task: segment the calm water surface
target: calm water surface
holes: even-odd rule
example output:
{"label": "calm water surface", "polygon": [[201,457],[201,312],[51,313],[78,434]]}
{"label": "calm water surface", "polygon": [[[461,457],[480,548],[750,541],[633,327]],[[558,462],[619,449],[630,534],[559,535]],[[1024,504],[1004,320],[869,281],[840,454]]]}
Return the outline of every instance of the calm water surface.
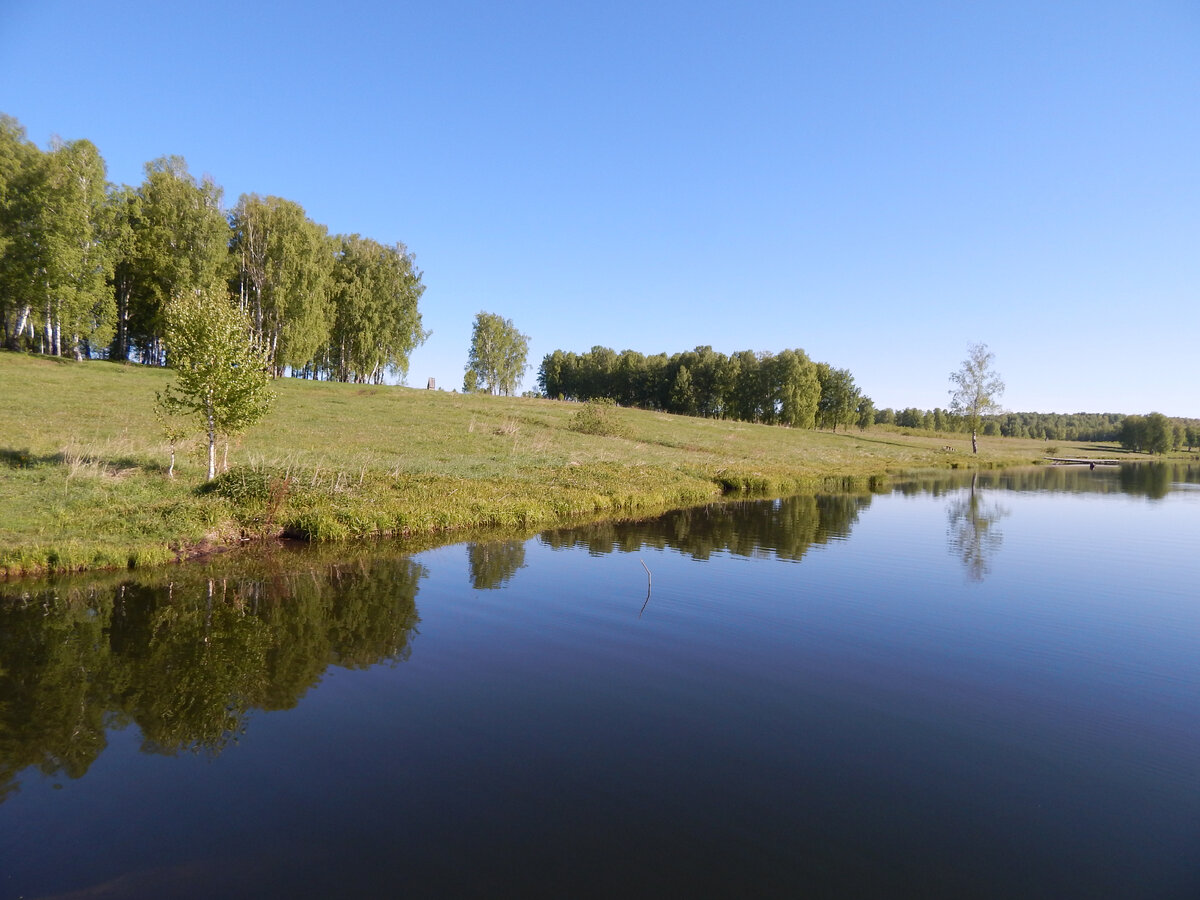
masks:
{"label": "calm water surface", "polygon": [[1054,469],[907,484],[886,494],[802,497],[684,511],[650,522],[554,531],[525,542],[462,544],[402,557],[395,550],[340,560],[327,548],[155,573],[0,586],[0,897],[660,896],[765,897],[1200,897],[1200,469],[1145,467],[1135,470]]}

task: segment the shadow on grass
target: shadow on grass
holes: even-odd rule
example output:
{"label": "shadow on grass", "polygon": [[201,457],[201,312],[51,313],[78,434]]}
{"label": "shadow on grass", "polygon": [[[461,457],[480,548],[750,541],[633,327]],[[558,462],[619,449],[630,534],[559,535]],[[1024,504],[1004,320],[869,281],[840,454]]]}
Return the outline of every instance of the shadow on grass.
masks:
{"label": "shadow on grass", "polygon": [[849,432],[843,432],[838,436],[852,437],[865,443],[877,444],[881,445],[898,447],[912,451],[934,451],[936,448],[928,446],[895,440],[891,440],[875,437],[870,437],[865,434],[856,434]]}
{"label": "shadow on grass", "polygon": [[0,448],[0,464],[16,469],[34,468],[43,466],[62,465],[66,458],[62,452],[42,455],[32,453],[29,449]]}
{"label": "shadow on grass", "polygon": [[61,451],[47,454],[36,454],[28,449],[0,448],[0,466],[15,469],[30,469],[55,466],[67,466],[73,463],[82,463],[86,465],[94,465],[111,472],[125,472],[129,470],[139,470],[150,473],[165,473],[168,467],[159,462],[151,462],[129,456],[124,456],[108,459],[83,455],[72,458],[70,454]]}

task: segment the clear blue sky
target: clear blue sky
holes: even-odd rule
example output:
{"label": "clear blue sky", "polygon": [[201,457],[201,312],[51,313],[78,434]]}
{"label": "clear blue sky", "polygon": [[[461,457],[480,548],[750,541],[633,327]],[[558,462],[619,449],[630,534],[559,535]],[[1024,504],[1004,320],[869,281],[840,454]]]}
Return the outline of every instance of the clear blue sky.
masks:
{"label": "clear blue sky", "polygon": [[669,354],[707,343],[722,352],[795,348],[850,371],[878,406],[946,406],[949,375],[973,341],[987,342],[1009,387],[1002,401],[1011,410],[1200,414],[1200,8],[1196,0],[1055,2],[559,2],[208,2],[201,4],[0,0],[0,110],[18,118],[42,148],[55,135],[93,140],[116,182],[138,184],[146,160],[175,153],[223,186],[228,207],[245,191],[294,199],[330,230],[407,243],[424,274],[423,320],[434,335],[412,357],[408,384],[460,387],[475,312],[500,313],[530,336],[530,388],[542,356],[557,348],[584,352],[594,344]]}

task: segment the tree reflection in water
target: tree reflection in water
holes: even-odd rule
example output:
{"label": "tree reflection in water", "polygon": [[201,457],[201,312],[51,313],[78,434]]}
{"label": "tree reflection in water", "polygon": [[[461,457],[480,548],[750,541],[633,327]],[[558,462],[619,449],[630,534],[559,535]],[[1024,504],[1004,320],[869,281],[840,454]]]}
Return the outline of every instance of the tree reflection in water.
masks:
{"label": "tree reflection in water", "polygon": [[871,503],[871,494],[843,494],[793,496],[772,501],[732,502],[678,510],[650,520],[627,522],[604,522],[582,527],[548,531],[538,537],[541,542],[554,549],[582,547],[594,556],[619,551],[632,553],[645,548],[660,549],[671,548],[703,561],[715,553],[726,553],[737,556],[764,557],[800,561],[811,547],[847,537],[860,514]]}
{"label": "tree reflection in water", "polygon": [[107,745],[107,731],[135,724],[141,731],[143,752],[172,755],[183,752],[217,755],[244,732],[251,712],[292,708],[330,666],[357,668],[407,659],[419,620],[414,598],[425,568],[407,558],[334,564],[295,572],[262,572],[218,578],[199,570],[174,570],[146,583],[111,578],[0,587],[0,801],[17,789],[19,772],[31,766],[46,774],[81,778]]}
{"label": "tree reflection in water", "polygon": [[503,587],[525,563],[525,540],[516,541],[500,541],[481,543],[471,543],[466,546],[473,589],[497,589]]}
{"label": "tree reflection in water", "polygon": [[[1185,485],[1200,485],[1200,464],[1143,461],[1118,465],[1048,465],[971,473],[970,482],[982,489],[1024,492],[1125,494],[1155,500],[1164,498],[1173,490]],[[962,490],[967,484],[966,476],[958,472],[945,472],[897,481],[894,490],[907,496],[930,494],[937,496]]]}
{"label": "tree reflection in water", "polygon": [[[332,548],[336,561],[283,565],[262,558],[240,567],[228,561],[144,574],[114,573],[81,579],[0,585],[0,801],[17,788],[20,771],[33,766],[47,775],[82,776],[106,747],[108,731],[137,725],[145,752],[217,754],[239,739],[254,711],[293,708],[330,666],[357,668],[407,659],[419,620],[414,597],[426,570],[410,558],[365,557],[347,562],[348,549]],[[595,554],[668,547],[702,560],[715,553],[801,561],[812,547],[846,537],[873,496],[831,493],[681,510],[649,521],[603,524],[546,532],[537,539],[549,548],[582,547]],[[1156,500],[1181,484],[1200,485],[1200,465],[1144,464],[1119,467],[1040,467],[1021,471],[945,474],[896,484],[895,492],[944,494],[948,499],[948,544],[973,581],[983,580],[1003,540],[997,524],[1008,512],[989,498],[999,491],[1121,492]],[[470,575],[475,588],[504,587],[525,564],[524,541],[470,544]]]}
{"label": "tree reflection in water", "polygon": [[965,493],[952,498],[947,507],[949,523],[947,531],[950,552],[961,560],[971,581],[981,581],[990,570],[990,560],[1002,544],[1003,535],[995,526],[998,521],[1008,515],[1008,511],[998,504],[985,499],[984,491],[978,487],[978,475],[973,475],[969,489]]}

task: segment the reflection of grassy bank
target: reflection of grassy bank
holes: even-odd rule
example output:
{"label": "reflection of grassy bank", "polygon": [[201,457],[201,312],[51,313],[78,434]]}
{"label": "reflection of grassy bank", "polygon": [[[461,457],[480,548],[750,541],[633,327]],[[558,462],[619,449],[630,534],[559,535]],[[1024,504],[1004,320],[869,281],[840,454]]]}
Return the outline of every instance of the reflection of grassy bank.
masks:
{"label": "reflection of grassy bank", "polygon": [[[992,467],[1038,460],[1047,449],[1042,441],[986,438],[976,459],[965,436],[906,434],[891,429],[832,434],[622,409],[612,410],[617,434],[586,434],[569,427],[579,405],[519,398],[494,398],[391,387],[279,381],[279,402],[265,421],[230,450],[231,471],[212,491],[196,492],[204,471],[196,448],[181,454],[174,482],[164,475],[169,451],[153,418],[153,395],[171,379],[168,371],[98,362],[79,364],[0,352],[0,379],[6,398],[0,413],[0,573],[156,564],[209,545],[224,545],[242,538],[282,532],[315,539],[442,534],[482,526],[528,530],[589,518],[636,515],[698,503],[729,493],[780,494],[811,488],[869,484],[870,479],[921,468]],[[1111,450],[1059,443],[1058,450],[1076,455],[1103,455]]]}

